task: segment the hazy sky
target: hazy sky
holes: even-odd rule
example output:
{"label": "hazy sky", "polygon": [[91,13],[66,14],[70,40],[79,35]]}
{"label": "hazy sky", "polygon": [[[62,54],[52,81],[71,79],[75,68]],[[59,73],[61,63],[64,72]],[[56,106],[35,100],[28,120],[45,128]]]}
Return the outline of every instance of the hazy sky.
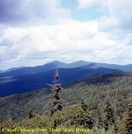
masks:
{"label": "hazy sky", "polygon": [[47,62],[55,60],[59,60],[63,62],[71,62],[80,60],[84,60],[92,62],[100,62],[120,64],[132,64],[132,0],[0,0],[0,70],[4,70],[11,67],[26,66],[30,66],[41,65]]}

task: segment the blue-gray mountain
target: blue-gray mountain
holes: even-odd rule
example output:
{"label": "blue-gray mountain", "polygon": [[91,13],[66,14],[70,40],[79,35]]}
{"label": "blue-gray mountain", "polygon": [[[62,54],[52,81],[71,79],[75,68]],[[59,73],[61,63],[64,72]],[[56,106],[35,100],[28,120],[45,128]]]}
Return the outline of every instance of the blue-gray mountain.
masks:
{"label": "blue-gray mountain", "polygon": [[9,69],[5,71],[0,71],[0,76],[18,76],[22,75],[33,74],[38,73],[45,72],[58,68],[72,68],[81,67],[87,65],[88,65],[89,68],[99,68],[101,67],[106,68],[119,70],[127,72],[132,72],[132,64],[124,65],[109,64],[103,63],[95,63],[84,61],[79,61],[71,63],[64,63],[56,60],[56,61],[51,62],[40,66],[31,67],[27,67],[13,68]]}
{"label": "blue-gray mountain", "polygon": [[0,74],[0,96],[4,96],[14,94],[31,91],[34,90],[42,88],[47,87],[46,83],[51,83],[54,79],[53,77],[56,69],[59,69],[59,73],[61,78],[60,81],[60,83],[65,84],[73,82],[81,79],[86,78],[90,76],[107,72],[113,72],[122,71],[131,72],[132,70],[132,65],[127,65],[123,66],[111,64],[99,63],[92,63],[84,61],[80,61],[68,64],[62,62],[56,61],[52,61],[54,62],[51,62],[41,66],[32,67],[28,67],[16,68],[10,69],[1,73]]}
{"label": "blue-gray mountain", "polygon": [[17,69],[13,68],[9,69],[1,73],[0,72],[0,76],[18,76],[22,75],[33,74],[38,73],[45,72],[58,68],[72,68],[79,67],[90,64],[90,63],[84,61],[80,61],[72,63],[69,63],[69,64],[58,61],[54,61],[40,66],[31,67],[27,67],[15,68]]}

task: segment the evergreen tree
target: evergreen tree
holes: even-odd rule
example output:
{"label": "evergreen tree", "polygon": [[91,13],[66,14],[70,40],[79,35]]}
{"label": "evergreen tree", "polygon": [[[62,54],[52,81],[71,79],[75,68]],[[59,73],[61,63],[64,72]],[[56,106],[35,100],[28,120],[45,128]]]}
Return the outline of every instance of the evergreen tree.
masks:
{"label": "evergreen tree", "polygon": [[58,70],[56,70],[55,79],[55,84],[54,85],[50,84],[48,84],[51,88],[52,92],[51,96],[52,100],[53,101],[49,102],[48,106],[50,109],[51,115],[50,113],[51,117],[54,113],[55,112],[58,110],[62,110],[63,106],[62,104],[62,100],[60,98],[60,94],[62,90],[61,84],[59,84],[59,77]]}
{"label": "evergreen tree", "polygon": [[32,109],[31,108],[28,112],[28,118],[30,119],[35,117],[35,115]]}
{"label": "evergreen tree", "polygon": [[86,105],[83,99],[81,101],[81,108],[83,109],[83,113],[78,116],[77,119],[78,124],[84,126],[84,127],[92,129],[94,125],[94,120],[91,113],[90,112],[88,108],[88,107],[87,103]]}
{"label": "evergreen tree", "polygon": [[129,104],[128,109],[128,113],[127,114],[128,116],[126,120],[125,133],[126,134],[132,134],[132,104]]}
{"label": "evergreen tree", "polygon": [[85,103],[83,99],[82,98],[81,105],[81,109],[82,107],[83,111],[87,112],[85,111],[88,111],[88,107]]}
{"label": "evergreen tree", "polygon": [[105,111],[106,115],[105,121],[104,122],[106,132],[111,126],[112,128],[112,124],[113,126],[115,122],[114,111],[114,110],[111,104],[109,99],[107,99],[106,103],[106,107],[104,111]]}
{"label": "evergreen tree", "polygon": [[97,124],[98,128],[101,128],[102,127],[103,129],[104,125],[104,120],[103,116],[104,112],[104,108],[105,100],[99,100],[97,112],[98,118],[98,123]]}

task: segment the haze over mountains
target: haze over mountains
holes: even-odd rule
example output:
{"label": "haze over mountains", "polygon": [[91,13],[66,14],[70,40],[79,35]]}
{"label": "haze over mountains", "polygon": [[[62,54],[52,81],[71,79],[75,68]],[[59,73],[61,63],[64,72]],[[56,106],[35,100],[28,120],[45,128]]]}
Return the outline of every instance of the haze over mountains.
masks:
{"label": "haze over mountains", "polygon": [[1,76],[7,76],[11,75],[15,76],[28,74],[32,74],[37,73],[44,72],[58,68],[73,68],[82,66],[90,64],[89,62],[83,61],[76,62],[67,64],[68,63],[64,63],[56,60],[57,61],[50,62],[46,64],[40,66],[30,67],[24,67],[18,68],[14,69],[16,68],[9,69],[5,71],[1,74],[0,75]]}
{"label": "haze over mountains", "polygon": [[47,83],[51,84],[54,79],[55,70],[58,69],[59,71],[60,79],[60,83],[64,84],[71,83],[78,80],[94,75],[109,72],[115,72],[119,71],[132,72],[132,64],[126,65],[104,64],[106,63],[93,63],[84,61],[80,61],[71,63],[65,63],[58,61],[54,61],[49,63],[48,63],[41,66],[29,67],[13,68],[0,73],[0,97],[3,96],[19,93],[26,92],[30,91],[47,87],[46,83]]}
{"label": "haze over mountains", "polygon": [[132,70],[132,64],[124,65],[111,64],[103,63],[98,63],[83,61],[79,61],[71,63],[66,63],[55,60],[55,61],[44,64],[44,65],[32,67],[27,67],[11,68],[9,69],[4,71],[0,71],[0,76],[7,76],[11,75],[12,76],[16,76],[28,74],[32,74],[36,73],[45,72],[53,69],[60,68],[72,68],[79,67],[87,65],[91,68],[101,68],[99,67],[108,68],[120,70],[127,72],[131,72]]}

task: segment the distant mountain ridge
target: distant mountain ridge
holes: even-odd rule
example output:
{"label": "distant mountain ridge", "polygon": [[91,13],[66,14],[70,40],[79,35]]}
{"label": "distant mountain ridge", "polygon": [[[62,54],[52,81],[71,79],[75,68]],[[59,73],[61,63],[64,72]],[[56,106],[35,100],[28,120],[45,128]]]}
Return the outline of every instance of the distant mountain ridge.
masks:
{"label": "distant mountain ridge", "polygon": [[0,76],[18,76],[22,75],[33,74],[37,73],[46,72],[54,69],[63,68],[72,68],[79,67],[90,64],[90,63],[85,61],[81,61],[70,63],[65,63],[55,60],[57,61],[50,62],[40,66],[30,67],[26,67],[9,69],[3,72],[0,72]]}
{"label": "distant mountain ridge", "polygon": [[124,66],[112,64],[100,63],[93,63],[85,61],[81,61],[70,63],[65,63],[58,61],[55,61],[48,63],[41,66],[32,67],[28,67],[14,68],[8,70],[0,73],[0,97],[3,96],[19,93],[26,92],[47,87],[46,83],[51,83],[54,79],[53,77],[57,68],[59,71],[60,76],[62,76],[60,82],[63,84],[71,83],[78,80],[89,77],[93,75],[109,72],[121,72],[123,71],[128,72],[132,72],[132,64],[128,65],[124,65]]}
{"label": "distant mountain ridge", "polygon": [[108,68],[120,70],[127,72],[132,72],[132,64],[122,65],[111,64],[101,63],[97,63],[99,64],[103,67]]}
{"label": "distant mountain ridge", "polygon": [[[56,69],[52,69],[54,70],[47,71],[47,72],[31,74],[16,76],[8,76],[0,77],[0,97],[3,96],[19,93],[32,91],[38,89],[44,88],[47,87],[46,83],[50,83],[49,84],[54,80],[54,75],[56,71]],[[59,70],[59,74],[61,79],[60,78],[60,83],[65,84],[71,83],[75,81],[81,80],[81,79],[89,77],[93,75],[109,72],[118,72],[118,70],[105,68],[89,68],[88,65],[85,65],[85,66],[74,68],[61,68],[57,70]]]}
{"label": "distant mountain ridge", "polygon": [[105,63],[98,63],[83,61],[79,61],[71,63],[66,63],[55,60],[55,61],[50,62],[40,66],[31,67],[27,67],[13,68],[7,70],[3,72],[4,71],[0,71],[0,77],[3,76],[18,76],[22,75],[33,74],[37,73],[46,72],[54,69],[65,68],[72,68],[81,67],[87,65],[89,65],[89,68],[101,68],[99,67],[114,69],[123,71],[128,72],[132,72],[132,64],[124,65],[109,64]]}

